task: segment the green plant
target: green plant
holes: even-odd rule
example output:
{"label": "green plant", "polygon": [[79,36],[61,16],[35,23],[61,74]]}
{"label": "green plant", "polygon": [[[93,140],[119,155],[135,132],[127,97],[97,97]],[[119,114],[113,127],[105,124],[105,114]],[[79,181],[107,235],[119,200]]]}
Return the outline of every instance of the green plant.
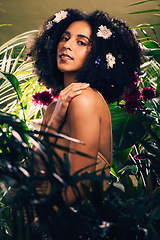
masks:
{"label": "green plant", "polygon": [[[50,146],[48,139],[49,133],[45,133],[45,137],[42,142],[34,135],[38,133],[42,136],[44,133],[36,131],[30,131],[27,126],[25,121],[20,121],[19,118],[10,114],[1,113],[0,119],[1,129],[0,154],[0,160],[1,182],[6,184],[3,185],[2,192],[7,189],[5,198],[2,198],[3,208],[3,215],[7,215],[12,217],[10,222],[6,221],[3,225],[3,234],[6,234],[6,227],[15,239],[33,239],[37,237],[41,238],[46,232],[55,239],[63,239],[63,236],[58,229],[63,229],[63,234],[71,239],[76,239],[80,238],[85,239],[89,237],[92,239],[105,239],[107,236],[112,239],[124,236],[127,240],[129,235],[131,240],[136,238],[145,239],[153,239],[148,236],[158,239],[159,229],[159,216],[157,212],[159,208],[159,203],[157,199],[159,195],[159,172],[158,163],[159,150],[156,149],[159,145],[159,131],[157,131],[159,124],[159,102],[151,100],[145,104],[145,111],[137,111],[135,115],[127,114],[122,106],[114,104],[110,106],[112,117],[114,144],[113,164],[111,170],[111,172],[114,177],[110,179],[110,188],[106,191],[103,190],[103,182],[106,178],[102,170],[102,174],[98,176],[94,173],[85,173],[80,177],[77,172],[71,177],[69,173],[69,162],[66,156],[64,162],[53,152],[55,160],[57,158],[60,175],[57,174]],[[66,185],[70,185],[76,189],[76,183],[88,178],[91,182],[91,188],[83,187],[86,198],[83,204],[79,203],[75,209],[69,207],[63,200],[62,195],[62,191]],[[159,64],[153,60],[142,66],[142,69],[145,74],[142,75],[142,87],[147,86],[152,86],[160,93],[157,87],[159,79]],[[46,174],[43,176],[39,173],[35,176],[34,167],[37,163],[34,152],[31,148],[30,141],[37,144],[43,149],[39,157],[46,166]],[[36,189],[36,185],[39,181],[44,182],[47,180],[51,183],[52,189],[50,193],[38,193]],[[134,159],[134,155],[143,154],[147,155],[147,159],[143,161]],[[33,227],[35,216],[35,212],[39,219],[37,230]],[[14,88],[21,99],[20,87],[17,80],[17,84]],[[2,75],[14,86],[15,82],[11,80],[10,75]],[[43,152],[47,154],[49,161],[46,161]],[[53,146],[55,147],[64,148],[61,146]],[[53,208],[55,205],[58,211]],[[11,207],[13,211],[8,211]],[[6,238],[10,238],[9,233]],[[147,169],[149,174],[145,173]]]}
{"label": "green plant", "polygon": [[[160,63],[160,55],[159,38],[160,34],[159,33],[159,29],[160,23],[152,24],[146,23],[148,24],[140,24],[137,26],[133,27],[133,29],[135,32],[138,40],[141,41],[142,46],[147,49],[147,53],[146,55],[150,58],[154,57],[152,58],[156,59],[157,62]],[[153,2],[157,3],[157,7],[143,11],[130,12],[129,14],[139,14],[152,13],[158,16],[160,16],[159,11],[160,13],[160,10],[159,5],[160,7],[159,1],[153,0],[146,0],[148,1],[143,1],[129,5],[130,7],[149,3],[149,2]]]}
{"label": "green plant", "polygon": [[[85,173],[79,176],[78,172],[70,177],[70,167],[68,158],[65,156],[64,161],[58,158],[55,152],[52,152],[48,137],[55,134],[40,132],[37,133],[44,135],[44,141],[37,138],[34,131],[30,131],[27,127],[24,121],[20,121],[17,117],[10,114],[0,113],[0,126],[1,132],[0,147],[1,151],[0,156],[0,179],[3,184],[1,187],[6,193],[3,202],[6,212],[9,205],[12,209],[8,216],[12,217],[10,222],[6,221],[7,227],[12,234],[12,239],[33,239],[37,238],[41,239],[45,233],[50,235],[54,239],[64,239],[64,237],[71,239],[107,239],[105,238],[114,239],[158,239],[160,218],[159,211],[159,197],[160,193],[157,187],[155,192],[146,190],[143,179],[144,173],[146,170],[146,161],[138,160],[136,164],[132,161],[132,157],[128,158],[128,163],[125,167],[118,169],[114,160],[111,172],[115,177],[110,177],[110,187],[106,190],[103,189],[103,182],[107,179],[102,168],[100,176],[95,173]],[[86,197],[84,202],[79,201],[73,209],[64,202],[62,192],[66,186],[72,186],[78,195],[76,183],[88,178],[91,182],[91,187],[89,188],[83,185],[84,192]],[[149,173],[155,174],[157,180],[160,174],[158,166],[158,159],[156,158],[159,144],[159,133],[152,129],[152,139],[148,138],[145,142],[145,146],[147,150],[147,154],[152,154],[150,161]],[[49,192],[43,191],[38,191],[38,184],[47,182],[51,182],[51,189]],[[45,174],[40,173],[37,160],[38,156],[45,166]],[[40,153],[36,153],[31,147],[30,142],[35,143],[41,149]],[[134,183],[131,176],[136,176],[136,186]],[[34,222],[37,215],[39,222]],[[64,147],[55,145],[54,147],[62,148]],[[155,145],[151,147],[153,139]],[[8,233],[7,238],[11,238]]]}
{"label": "green plant", "polygon": [[31,95],[38,91],[42,91],[46,88],[44,86],[40,86],[37,81],[38,79],[33,72],[33,65],[32,67],[33,62],[29,60],[24,61],[26,54],[26,45],[25,47],[26,40],[31,34],[35,34],[37,31],[31,31],[19,35],[4,44],[0,48],[0,106],[0,110],[6,112],[15,114],[22,119],[24,119],[29,123],[27,124],[32,124],[32,120],[37,118],[41,119],[43,114],[43,109],[40,107],[35,107],[31,100]]}
{"label": "green plant", "polygon": [[[25,40],[32,32],[22,34],[0,47],[0,97],[1,101],[0,112],[0,233],[0,240],[9,239],[21,240],[45,239],[45,234],[56,240],[67,239],[93,239],[117,239],[130,239],[159,240],[160,232],[160,205],[159,201],[160,193],[160,170],[159,166],[160,146],[160,118],[159,114],[160,108],[159,96],[160,92],[159,83],[160,79],[159,48],[158,43],[152,40],[144,30],[145,26],[134,27],[140,30],[144,36],[138,39],[148,50],[141,68],[140,88],[151,87],[156,91],[157,97],[144,103],[142,108],[137,110],[135,114],[126,114],[124,107],[124,101],[110,105],[112,117],[114,148],[110,179],[104,175],[104,169],[101,170],[99,176],[96,172],[90,173],[86,172],[81,175],[77,172],[70,177],[70,165],[66,154],[63,160],[56,155],[55,151],[51,152],[51,147],[63,149],[67,152],[71,150],[57,145],[51,145],[47,138],[56,136],[50,133],[42,132],[31,129],[31,123],[35,120],[41,120],[44,109],[35,107],[31,101],[31,97],[35,92],[44,90],[45,88],[37,84],[37,78],[33,75],[32,62],[24,62],[25,50]],[[78,201],[76,206],[72,207],[68,206],[63,198],[63,193],[66,186],[71,186],[74,190],[76,195],[80,196],[76,184],[85,179],[90,179],[90,189],[82,184],[85,195],[85,202]],[[45,172],[39,170],[38,160],[45,165]],[[40,186],[51,183],[51,188],[49,192]],[[109,188],[104,191],[103,184],[108,179],[110,183]],[[35,153],[31,144],[36,144],[40,151]],[[37,134],[44,135],[43,141],[38,138]],[[158,36],[151,25],[150,26],[156,38]],[[55,135],[58,137],[68,138],[62,135]],[[84,154],[80,152],[76,154]],[[75,139],[68,140],[75,141]]]}

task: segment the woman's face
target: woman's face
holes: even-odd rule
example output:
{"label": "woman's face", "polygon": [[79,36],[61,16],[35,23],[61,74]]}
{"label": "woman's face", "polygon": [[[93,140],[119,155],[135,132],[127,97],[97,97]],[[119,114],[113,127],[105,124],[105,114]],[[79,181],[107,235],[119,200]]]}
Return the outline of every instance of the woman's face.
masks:
{"label": "woman's face", "polygon": [[90,42],[91,34],[91,28],[89,24],[85,21],[76,21],[71,24],[62,35],[59,43],[57,47],[57,66],[60,71],[65,72],[75,72],[79,71],[87,57],[89,52],[90,52],[91,46],[91,40]]}

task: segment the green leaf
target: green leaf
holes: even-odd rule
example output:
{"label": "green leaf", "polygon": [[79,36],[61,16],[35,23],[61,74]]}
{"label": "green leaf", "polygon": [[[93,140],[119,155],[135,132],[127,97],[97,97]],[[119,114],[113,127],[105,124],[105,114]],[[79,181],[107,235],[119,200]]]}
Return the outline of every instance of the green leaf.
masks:
{"label": "green leaf", "polygon": [[149,2],[153,1],[157,1],[155,0],[148,0],[139,2],[129,5],[130,6],[134,6],[138,5]]}
{"label": "green leaf", "polygon": [[8,26],[12,26],[12,24],[0,24],[0,27]]}
{"label": "green leaf", "polygon": [[8,51],[13,45],[15,46],[17,45],[18,46],[22,45],[23,46],[25,45],[25,41],[28,36],[32,34],[36,34],[37,32],[37,30],[34,30],[30,31],[23,33],[19,35],[18,35],[7,42],[0,46],[0,56],[5,50],[6,52],[6,48],[8,48]]}
{"label": "green leaf", "polygon": [[140,11],[128,13],[129,14],[136,14],[147,13],[156,12],[160,12],[160,10],[158,9],[152,9],[148,10]]}
{"label": "green leaf", "polygon": [[145,47],[150,49],[151,47],[151,49],[160,48],[159,44],[155,41],[151,40],[147,41],[142,42],[142,45],[145,46]]}
{"label": "green leaf", "polygon": [[10,81],[10,82],[13,86],[18,96],[19,100],[21,100],[22,94],[19,84],[18,80],[17,79],[14,75],[6,73],[4,73],[0,72],[0,78]]}
{"label": "green leaf", "polygon": [[137,111],[136,114],[127,114],[125,113],[125,109],[121,107],[119,107],[113,104],[114,105],[110,105],[110,109],[112,118],[113,141],[113,149],[116,150],[122,150],[130,148],[132,146],[145,135],[153,120],[148,118],[148,117],[143,115],[140,111]]}
{"label": "green leaf", "polygon": [[138,29],[143,28],[141,29],[145,28],[149,28],[158,27],[160,26],[159,22],[158,24],[141,24],[135,27],[132,27],[132,29]]}
{"label": "green leaf", "polygon": [[135,174],[136,173],[138,169],[136,165],[128,165],[126,166],[118,171],[120,172],[118,173],[122,173],[126,171],[130,171]]}
{"label": "green leaf", "polygon": [[147,56],[152,56],[159,64],[160,62],[160,48],[159,50],[153,49],[147,52]]}
{"label": "green leaf", "polygon": [[116,162],[114,161],[113,160],[112,165],[110,171],[112,175],[114,175],[117,179],[119,176],[119,175]]}
{"label": "green leaf", "polygon": [[124,173],[124,175],[123,173],[120,177],[120,183],[122,183],[125,189],[125,194],[126,198],[133,198],[135,196],[136,192],[136,190],[134,186],[133,187],[133,183],[129,175],[128,175]]}
{"label": "green leaf", "polygon": [[64,153],[64,160],[66,169],[69,174],[70,172],[70,167],[71,169],[69,159],[66,153]]}
{"label": "green leaf", "polygon": [[122,151],[114,151],[113,156],[113,160],[114,160],[118,163],[116,164],[124,163],[128,160],[130,152],[131,152],[132,148],[129,148]]}
{"label": "green leaf", "polygon": [[138,40],[143,40],[155,37],[160,36],[160,34],[157,34],[153,35],[148,35],[150,36],[146,35],[145,37],[140,37],[136,39]]}
{"label": "green leaf", "polygon": [[142,45],[149,49],[149,51],[147,51],[147,56],[151,56],[155,58],[156,61],[160,63],[160,49],[159,45],[156,41],[150,40],[151,41],[146,41],[142,42]]}

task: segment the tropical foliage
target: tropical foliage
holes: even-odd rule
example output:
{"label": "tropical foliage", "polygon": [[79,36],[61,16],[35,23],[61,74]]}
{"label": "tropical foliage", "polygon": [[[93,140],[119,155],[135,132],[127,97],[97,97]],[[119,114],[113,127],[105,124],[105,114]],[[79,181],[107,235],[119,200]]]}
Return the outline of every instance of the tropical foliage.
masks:
{"label": "tropical foliage", "polygon": [[[160,57],[159,42],[149,37],[144,29],[151,27],[154,37],[158,37],[153,26],[145,26],[141,25],[134,28],[137,32],[137,37],[147,51],[141,69],[136,88],[141,93],[137,100],[142,104],[135,108],[133,113],[126,113],[126,97],[119,104],[115,103],[110,105],[112,117],[113,136],[114,142],[113,163],[111,169],[111,175],[109,179],[105,176],[104,169],[97,173],[84,173],[80,176],[78,172],[70,177],[70,165],[66,154],[63,160],[58,157],[55,152],[51,152],[51,144],[47,138],[56,136],[52,134],[38,131],[39,123],[43,117],[44,105],[40,105],[38,92],[50,94],[45,88],[37,83],[37,78],[34,74],[31,59],[24,61],[26,53],[25,42],[29,35],[36,33],[32,31],[20,35],[0,47],[0,175],[0,240],[9,239],[21,240],[44,239],[48,236],[52,239],[76,239],[121,239],[137,239],[158,240],[160,235],[160,205],[159,201],[160,193],[160,165],[159,161],[160,151],[160,89],[159,85],[160,79]],[[85,179],[89,179],[91,183],[89,188],[82,184],[86,196],[83,205],[80,200],[74,208],[68,206],[64,201],[62,195],[66,186],[71,186],[78,197],[79,194],[76,183]],[[56,137],[65,138],[69,141],[78,141],[58,133]],[[144,99],[144,90],[152,89],[152,98],[148,94]],[[108,190],[104,190],[103,186],[106,180],[110,182]],[[38,160],[44,164],[46,170],[39,169]],[[37,154],[32,148],[32,143],[40,150]],[[39,133],[44,136],[43,141],[36,137]],[[50,184],[50,191],[46,191],[46,184]],[[32,99],[38,99],[36,106]],[[65,149],[55,144],[53,147]],[[140,38],[139,33],[144,34]],[[84,154],[80,152],[76,154]]]}

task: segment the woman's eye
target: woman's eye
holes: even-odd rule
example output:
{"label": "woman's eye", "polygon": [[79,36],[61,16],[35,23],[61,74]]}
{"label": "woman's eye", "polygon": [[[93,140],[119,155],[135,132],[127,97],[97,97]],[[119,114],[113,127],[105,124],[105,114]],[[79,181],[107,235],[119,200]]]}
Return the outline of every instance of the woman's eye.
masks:
{"label": "woman's eye", "polygon": [[86,46],[86,43],[82,41],[77,41],[80,46]]}
{"label": "woman's eye", "polygon": [[62,36],[61,39],[61,41],[68,41],[70,39],[66,36]]}

